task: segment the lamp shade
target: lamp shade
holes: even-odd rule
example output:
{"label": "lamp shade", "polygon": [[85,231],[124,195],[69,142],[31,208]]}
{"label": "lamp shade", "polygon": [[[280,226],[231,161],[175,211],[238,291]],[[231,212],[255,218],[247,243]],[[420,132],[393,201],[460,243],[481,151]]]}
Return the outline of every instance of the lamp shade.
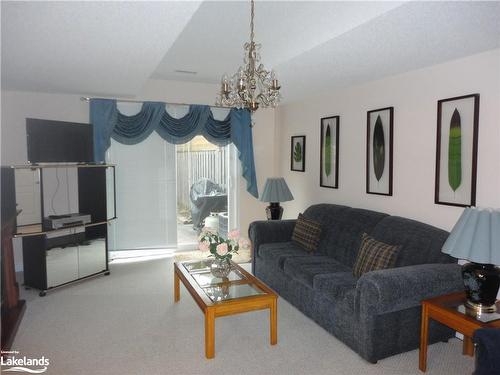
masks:
{"label": "lamp shade", "polygon": [[282,202],[289,201],[294,199],[283,177],[276,178],[267,178],[260,200],[264,202]]}
{"label": "lamp shade", "polygon": [[476,263],[500,265],[500,210],[494,209],[466,208],[452,230],[448,238],[442,248],[442,252],[450,255],[456,258],[468,260]]}

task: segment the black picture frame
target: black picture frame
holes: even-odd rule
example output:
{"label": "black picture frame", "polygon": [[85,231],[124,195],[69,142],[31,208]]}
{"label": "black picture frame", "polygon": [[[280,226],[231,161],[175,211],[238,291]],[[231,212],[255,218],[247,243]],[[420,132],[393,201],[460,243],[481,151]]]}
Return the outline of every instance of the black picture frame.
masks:
{"label": "black picture frame", "polygon": [[[305,172],[306,150],[306,136],[292,136],[291,139],[290,167],[291,171]],[[301,146],[300,152],[301,156],[301,160],[297,160],[297,148],[296,150],[297,144]]]}
{"label": "black picture frame", "polygon": [[[394,107],[387,107],[378,109],[367,111],[366,156],[366,193],[371,194],[388,196],[392,196],[393,192],[393,127]],[[386,138],[387,133],[389,138],[387,142]]]}
{"label": "black picture frame", "polygon": [[[334,116],[324,117],[320,119],[320,187],[338,189],[339,183],[339,140],[340,136],[339,132],[340,126],[340,116]],[[330,155],[330,172],[332,164],[334,169],[333,173],[327,173],[326,170],[325,155],[327,154],[326,149],[326,141],[327,137],[332,137],[332,132],[334,138],[332,143],[331,138],[328,143],[330,146],[330,150],[328,154]],[[333,164],[331,159],[332,155],[334,157]],[[328,126],[330,126],[330,130],[328,130]]]}
{"label": "black picture frame", "polygon": [[[438,100],[437,105],[436,165],[435,170],[435,204],[463,207],[476,206],[477,162],[480,95],[477,93]],[[456,150],[457,138],[460,146],[459,169],[457,167],[455,154],[455,162],[451,160],[450,150],[453,141]],[[459,133],[455,133],[455,138],[450,133],[453,128],[458,129]],[[444,176],[441,172],[448,174],[448,180],[445,184]],[[451,174],[450,167],[453,162],[455,173]],[[470,153],[464,155],[463,151],[469,149]],[[445,156],[448,152],[448,164],[446,164]],[[468,180],[463,184],[462,178]],[[448,143],[446,144],[446,136],[448,136]],[[454,118],[456,111],[458,117]]]}

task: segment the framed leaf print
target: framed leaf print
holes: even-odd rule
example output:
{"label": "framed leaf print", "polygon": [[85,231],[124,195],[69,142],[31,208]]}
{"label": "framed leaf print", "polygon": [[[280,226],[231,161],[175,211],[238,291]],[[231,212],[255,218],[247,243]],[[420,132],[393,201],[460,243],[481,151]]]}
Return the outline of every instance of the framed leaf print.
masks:
{"label": "framed leaf print", "polygon": [[469,95],[439,100],[437,110],[437,134],[436,159],[435,203],[446,205],[466,207],[475,205],[476,195],[477,153],[479,112],[479,93]]}
{"label": "framed leaf print", "polygon": [[306,136],[291,136],[291,170],[296,171],[305,172],[305,158]]}
{"label": "framed leaf print", "polygon": [[374,194],[392,196],[393,174],[393,119],[394,107],[388,107],[386,108],[378,109],[367,112],[367,128],[366,161],[366,192],[369,194]]}
{"label": "framed leaf print", "polygon": [[320,144],[320,187],[338,188],[339,168],[339,116],[333,116],[331,117],[327,117],[321,118],[320,131],[321,131]]}

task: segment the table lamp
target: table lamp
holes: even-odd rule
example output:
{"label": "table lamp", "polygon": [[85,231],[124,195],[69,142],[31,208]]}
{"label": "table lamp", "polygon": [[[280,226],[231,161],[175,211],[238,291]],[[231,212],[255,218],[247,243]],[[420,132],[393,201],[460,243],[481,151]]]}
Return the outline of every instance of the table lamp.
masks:
{"label": "table lamp", "polygon": [[467,297],[466,306],[479,314],[492,312],[496,311],[495,303],[500,284],[500,268],[496,266],[500,264],[500,210],[494,209],[466,208],[452,230],[441,251],[456,258],[471,261],[462,266],[462,273]]}
{"label": "table lamp", "polygon": [[283,207],[280,206],[280,202],[290,201],[294,199],[283,177],[278,177],[274,178],[267,178],[260,201],[271,203],[266,209],[266,215],[268,220],[281,220],[283,212]]}

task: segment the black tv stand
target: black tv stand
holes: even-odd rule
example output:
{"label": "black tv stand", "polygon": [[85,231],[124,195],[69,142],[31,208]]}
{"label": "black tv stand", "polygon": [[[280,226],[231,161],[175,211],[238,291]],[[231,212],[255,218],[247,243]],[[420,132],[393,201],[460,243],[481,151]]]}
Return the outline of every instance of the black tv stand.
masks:
{"label": "black tv stand", "polygon": [[[39,223],[31,225],[17,227],[15,236],[22,238],[23,246],[24,286],[40,290],[40,296],[44,296],[49,291],[85,279],[104,274],[109,274],[107,244],[107,226],[109,221],[117,218],[113,211],[108,217],[107,170],[112,169],[113,189],[115,185],[114,176],[114,165],[103,164],[52,163],[48,164],[32,164],[21,166],[14,166],[13,169],[38,169],[40,178],[40,192],[41,210]],[[91,223],[76,219],[59,228],[55,229],[43,225],[45,217],[50,217],[54,219],[71,217],[71,214],[62,214],[46,215],[45,210],[49,205],[44,205],[44,178],[49,178],[51,174],[44,175],[44,169],[57,168],[77,168],[77,181],[78,211],[90,216]],[[116,199],[114,193],[111,198],[114,208]]]}

